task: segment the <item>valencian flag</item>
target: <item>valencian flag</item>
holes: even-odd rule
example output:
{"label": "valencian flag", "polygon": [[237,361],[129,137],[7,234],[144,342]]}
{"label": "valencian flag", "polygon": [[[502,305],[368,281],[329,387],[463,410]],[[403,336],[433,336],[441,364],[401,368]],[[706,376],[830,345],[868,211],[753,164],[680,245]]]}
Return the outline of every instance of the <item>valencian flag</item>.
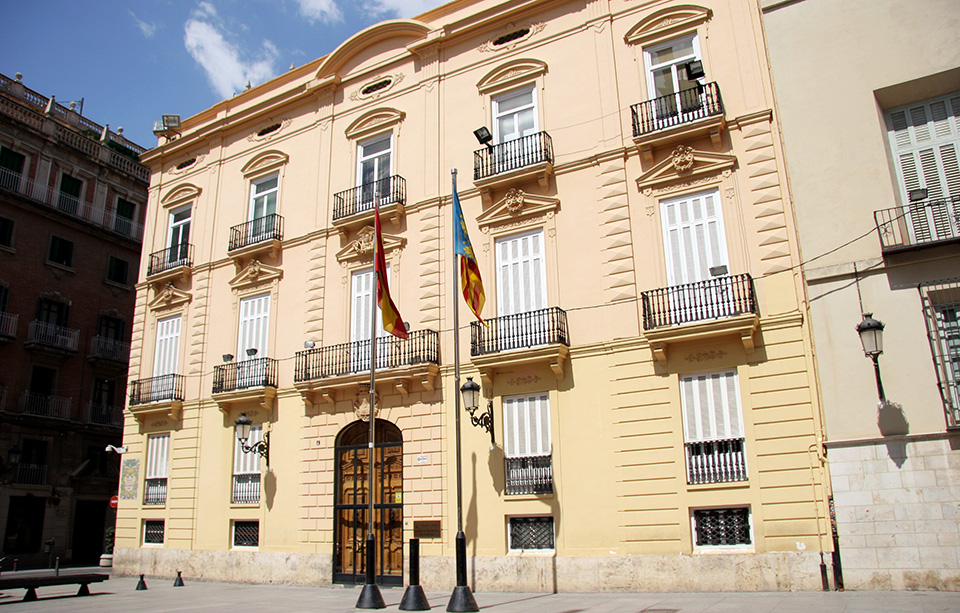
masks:
{"label": "valencian flag", "polygon": [[386,331],[402,339],[408,339],[408,334],[404,322],[390,296],[387,278],[387,269],[384,255],[381,226],[379,215],[379,207],[375,203],[375,227],[376,241],[375,274],[377,278],[377,298],[382,314],[383,326]]}
{"label": "valencian flag", "polygon": [[460,272],[461,288],[465,301],[479,320],[483,322],[481,313],[485,300],[485,296],[478,265],[466,228],[455,184],[454,181],[453,192],[453,202],[455,254],[460,255]]}

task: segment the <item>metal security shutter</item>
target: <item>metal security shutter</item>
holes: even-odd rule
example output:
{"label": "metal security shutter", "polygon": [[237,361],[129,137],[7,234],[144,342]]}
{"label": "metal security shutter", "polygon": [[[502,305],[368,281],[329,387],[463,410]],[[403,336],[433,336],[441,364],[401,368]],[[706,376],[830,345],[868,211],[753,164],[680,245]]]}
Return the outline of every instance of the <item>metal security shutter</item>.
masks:
{"label": "metal security shutter", "polygon": [[257,353],[253,357],[258,358],[267,357],[269,328],[270,302],[270,294],[264,294],[240,300],[240,317],[237,354],[240,361],[248,359],[246,349],[256,349]]}
{"label": "metal security shutter", "polygon": [[[661,211],[669,286],[679,285],[701,281],[729,272],[719,192],[714,190],[661,201]],[[711,267],[718,275],[711,274]]]}
{"label": "metal security shutter", "polygon": [[154,364],[154,377],[177,373],[179,353],[179,345],[181,325],[181,315],[171,317],[157,321],[157,334]]}
{"label": "metal security shutter", "polygon": [[497,291],[498,315],[503,316],[533,311],[546,308],[545,264],[543,254],[543,230],[536,231],[497,240],[496,244],[497,262]]}
{"label": "metal security shutter", "polygon": [[685,440],[689,443],[693,442],[743,438],[743,430],[738,379],[736,371],[725,371],[684,376],[680,378],[680,383]]}
{"label": "metal security shutter", "polygon": [[168,477],[169,452],[170,433],[149,434],[147,448],[146,479],[164,479]]}
{"label": "metal security shutter", "polygon": [[[240,441],[234,437],[235,444],[234,455],[234,466],[233,471],[234,475],[257,474],[261,474],[261,456],[255,452],[245,453],[240,446]],[[261,441],[263,436],[262,425],[252,425],[247,443],[250,447],[254,446]]]}
{"label": "metal security shutter", "polygon": [[503,397],[505,451],[506,457],[526,457],[550,455],[552,451],[549,397],[545,394]]}

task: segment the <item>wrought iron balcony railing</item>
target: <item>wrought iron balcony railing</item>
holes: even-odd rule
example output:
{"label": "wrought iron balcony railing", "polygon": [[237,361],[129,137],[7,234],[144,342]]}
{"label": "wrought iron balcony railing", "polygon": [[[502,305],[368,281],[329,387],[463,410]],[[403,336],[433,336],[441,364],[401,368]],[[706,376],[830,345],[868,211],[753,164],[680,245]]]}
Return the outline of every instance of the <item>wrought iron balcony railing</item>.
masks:
{"label": "wrought iron balcony railing", "polygon": [[261,480],[261,475],[256,473],[246,473],[244,474],[234,474],[233,479],[232,497],[231,499],[233,504],[257,504],[260,502]]}
{"label": "wrought iron balcony railing", "polygon": [[84,409],[84,418],[87,423],[112,426],[123,426],[123,407],[98,403],[92,401],[87,403]]}
{"label": "wrought iron balcony railing", "polygon": [[635,137],[716,115],[722,115],[724,111],[719,86],[714,82],[642,102],[631,106],[633,135]]}
{"label": "wrought iron balcony railing", "polygon": [[17,468],[16,479],[16,483],[27,485],[47,485],[47,464],[28,464],[20,463]]}
{"label": "wrought iron balcony railing", "polygon": [[568,328],[566,312],[557,306],[544,309],[489,319],[486,327],[478,321],[471,322],[471,356],[477,356],[516,349],[530,348],[550,344],[560,344],[569,346]]}
{"label": "wrought iron balcony railing", "polygon": [[283,217],[277,214],[271,214],[231,227],[228,250],[232,251],[262,242],[276,240],[281,241],[283,237]]}
{"label": "wrought iron balcony railing", "polygon": [[905,206],[875,211],[874,216],[881,243],[882,251],[888,252],[941,243],[960,239],[960,195],[946,198],[910,203]]}
{"label": "wrought iron balcony railing", "polygon": [[143,505],[164,505],[167,497],[167,478],[145,478],[144,496]]}
{"label": "wrought iron balcony railing", "polygon": [[0,312],[0,337],[11,338],[9,339],[16,338],[18,320],[19,316],[15,314]]}
{"label": "wrought iron balcony railing", "polygon": [[132,381],[129,400],[130,405],[146,404],[164,401],[184,401],[184,386],[185,376],[177,374],[169,374]]}
{"label": "wrought iron balcony railing", "polygon": [[373,209],[375,204],[382,206],[395,203],[405,204],[406,194],[405,178],[398,175],[394,175],[334,194],[334,200],[333,221]]}
{"label": "wrought iron balcony railing", "polygon": [[79,330],[75,329],[71,329],[56,325],[43,322],[39,320],[35,320],[29,323],[27,341],[29,343],[34,343],[67,351],[77,351],[79,338]]}
{"label": "wrought iron balcony railing", "polygon": [[228,363],[215,366],[213,385],[213,393],[221,393],[253,388],[270,387],[277,387],[277,360],[265,357]]}
{"label": "wrought iron balcony railing", "polygon": [[644,330],[649,330],[663,326],[678,325],[751,313],[758,314],[752,277],[746,274],[718,277],[698,282],[641,292],[643,311]]}
{"label": "wrought iron balcony railing", "polygon": [[[370,341],[366,340],[336,345],[319,347],[297,352],[295,368],[295,381],[299,382],[366,371],[370,370]],[[389,335],[377,338],[377,359],[376,366],[378,370],[428,363],[439,364],[439,334],[432,330],[420,330],[409,333],[409,338],[405,340]]]}
{"label": "wrought iron balcony railing", "polygon": [[743,438],[686,443],[687,477],[689,484],[703,484],[742,481],[747,480],[746,460]]}
{"label": "wrought iron balcony railing", "polygon": [[147,275],[153,275],[168,270],[181,267],[192,267],[194,260],[194,245],[187,243],[183,243],[178,245],[169,247],[150,254]]}
{"label": "wrought iron balcony railing", "polygon": [[505,458],[505,470],[506,480],[505,491],[507,495],[530,494],[553,494],[553,481],[552,458],[551,454],[542,456],[512,457]]}
{"label": "wrought iron balcony railing", "polygon": [[45,394],[25,392],[21,394],[19,401],[19,411],[24,414],[32,415],[57,419],[69,419],[72,399],[68,397],[62,397]]}
{"label": "wrought iron balcony railing", "polygon": [[552,140],[547,132],[538,132],[533,134],[474,151],[474,181],[536,164],[555,161]]}
{"label": "wrought iron balcony railing", "polygon": [[105,359],[120,362],[127,362],[129,359],[130,347],[129,343],[103,336],[98,335],[91,339],[90,350],[89,357]]}

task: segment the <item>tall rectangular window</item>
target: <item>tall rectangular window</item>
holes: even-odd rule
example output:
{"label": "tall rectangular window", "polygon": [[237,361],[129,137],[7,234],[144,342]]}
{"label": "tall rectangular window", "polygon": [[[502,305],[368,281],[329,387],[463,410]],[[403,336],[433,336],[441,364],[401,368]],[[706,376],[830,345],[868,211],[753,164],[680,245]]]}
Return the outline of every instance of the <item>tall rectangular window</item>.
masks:
{"label": "tall rectangular window", "polygon": [[949,428],[960,426],[960,277],[922,283],[920,288],[927,330],[934,361],[940,391]]}
{"label": "tall rectangular window", "polygon": [[681,405],[683,417],[688,483],[696,484],[747,480],[747,472],[738,378],[735,371],[715,372],[680,376]]}
{"label": "tall rectangular window", "polygon": [[42,324],[53,326],[68,327],[70,306],[67,302],[45,298],[39,298],[37,306],[37,320]]}
{"label": "tall rectangular window", "polygon": [[154,377],[176,374],[178,370],[180,332],[181,328],[181,315],[170,317],[157,321],[157,332],[153,373]]}
{"label": "tall rectangular window", "polygon": [[56,236],[51,236],[50,246],[48,254],[48,261],[57,264],[68,267],[72,267],[72,259],[74,247],[73,242]]}
{"label": "tall rectangular window", "polygon": [[696,34],[675,39],[644,49],[644,59],[647,77],[647,85],[650,99],[655,100],[653,112],[657,121],[663,122],[663,127],[685,122],[682,117],[678,122],[676,116],[698,110],[702,105],[702,101],[698,81],[689,77],[687,67],[690,63],[700,59],[699,44]]}
{"label": "tall rectangular window", "polygon": [[174,264],[189,259],[189,242],[192,211],[192,207],[188,205],[175,209],[170,212],[168,229],[167,254],[166,260],[168,264]]}
{"label": "tall rectangular window", "polygon": [[387,133],[359,142],[358,147],[358,158],[357,179],[358,185],[362,186],[360,198],[361,202],[369,204],[375,197],[381,199],[388,197],[390,192],[390,184],[389,180],[392,170],[392,133]]}
{"label": "tall rectangular window", "polygon": [[169,453],[170,433],[160,433],[148,435],[144,496],[144,504],[151,505],[160,505],[165,504],[167,495],[167,484],[169,464]]}
{"label": "tall rectangular window", "polygon": [[728,262],[719,190],[713,190],[661,201],[661,216],[666,254],[668,281],[671,286],[697,282],[728,274]]}
{"label": "tall rectangular window", "polygon": [[[238,335],[238,344],[237,351],[239,360],[267,357],[268,349],[270,309],[270,294],[264,294],[245,298],[240,301],[240,317]],[[247,349],[255,349],[256,353],[252,356],[247,355]]]}
{"label": "tall rectangular window", "polygon": [[498,316],[496,332],[497,346],[499,351],[532,347],[548,343],[549,337],[549,321],[544,310],[547,306],[546,277],[542,229],[502,238],[496,240],[497,292],[497,310]]}
{"label": "tall rectangular window", "polygon": [[0,217],[0,246],[9,247],[13,247],[13,241],[14,221],[4,217]]}
{"label": "tall rectangular window", "polygon": [[[370,348],[367,342],[370,338],[371,326],[371,309],[376,298],[376,277],[372,268],[352,273],[351,294],[351,339],[352,345],[350,358],[351,362],[350,369],[354,372],[369,370],[370,366]],[[377,305],[375,319],[377,338],[384,338],[387,334],[383,326],[381,309]],[[381,368],[388,362],[386,352],[378,350],[377,363],[377,368]],[[396,287],[391,287],[392,296],[397,296]],[[384,345],[380,342],[378,349]],[[389,277],[389,266],[386,273]]]}
{"label": "tall rectangular window", "polygon": [[25,156],[5,147],[0,146],[0,187],[14,191],[19,191],[25,163]]}
{"label": "tall rectangular window", "polygon": [[81,180],[64,173],[61,176],[58,204],[59,209],[74,215],[78,214],[81,193],[83,184]]}
{"label": "tall rectangular window", "polygon": [[499,144],[534,134],[538,131],[538,120],[536,88],[532,85],[494,97],[492,101],[493,105],[493,119],[495,143]]}
{"label": "tall rectangular window", "polygon": [[506,494],[545,494],[553,492],[552,464],[552,444],[549,397],[547,393],[503,397],[503,412],[506,490]]}
{"label": "tall rectangular window", "polygon": [[274,174],[254,181],[251,186],[249,218],[252,223],[249,232],[249,240],[256,242],[272,238],[277,224],[274,215],[276,214],[279,182],[279,174]]}
{"label": "tall rectangular window", "polygon": [[[234,436],[234,455],[232,501],[235,504],[256,504],[260,503],[261,477],[261,456],[255,452],[244,452],[239,441]],[[247,442],[247,446],[254,446],[262,440],[262,425],[258,424],[251,426],[249,438]]]}
{"label": "tall rectangular window", "polygon": [[107,271],[107,280],[123,285],[127,285],[129,264],[127,261],[113,256],[109,256]]}
{"label": "tall rectangular window", "polygon": [[116,205],[116,213],[114,221],[114,231],[127,236],[132,235],[135,221],[136,209],[136,203],[118,197]]}

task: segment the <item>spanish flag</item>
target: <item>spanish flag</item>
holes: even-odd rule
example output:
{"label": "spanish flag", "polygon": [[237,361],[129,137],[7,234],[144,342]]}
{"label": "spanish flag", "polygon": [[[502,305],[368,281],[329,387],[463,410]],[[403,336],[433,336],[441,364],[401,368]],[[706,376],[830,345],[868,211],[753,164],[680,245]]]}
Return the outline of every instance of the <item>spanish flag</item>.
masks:
{"label": "spanish flag", "polygon": [[401,339],[408,339],[408,334],[404,322],[390,296],[387,278],[387,268],[384,255],[382,236],[378,204],[375,204],[375,229],[376,239],[375,274],[377,278],[377,300],[382,313],[383,329]]}
{"label": "spanish flag", "polygon": [[467,304],[479,320],[483,322],[481,313],[485,300],[485,296],[479,269],[468,235],[454,181],[453,192],[453,202],[455,254],[460,255],[460,277],[462,293]]}

